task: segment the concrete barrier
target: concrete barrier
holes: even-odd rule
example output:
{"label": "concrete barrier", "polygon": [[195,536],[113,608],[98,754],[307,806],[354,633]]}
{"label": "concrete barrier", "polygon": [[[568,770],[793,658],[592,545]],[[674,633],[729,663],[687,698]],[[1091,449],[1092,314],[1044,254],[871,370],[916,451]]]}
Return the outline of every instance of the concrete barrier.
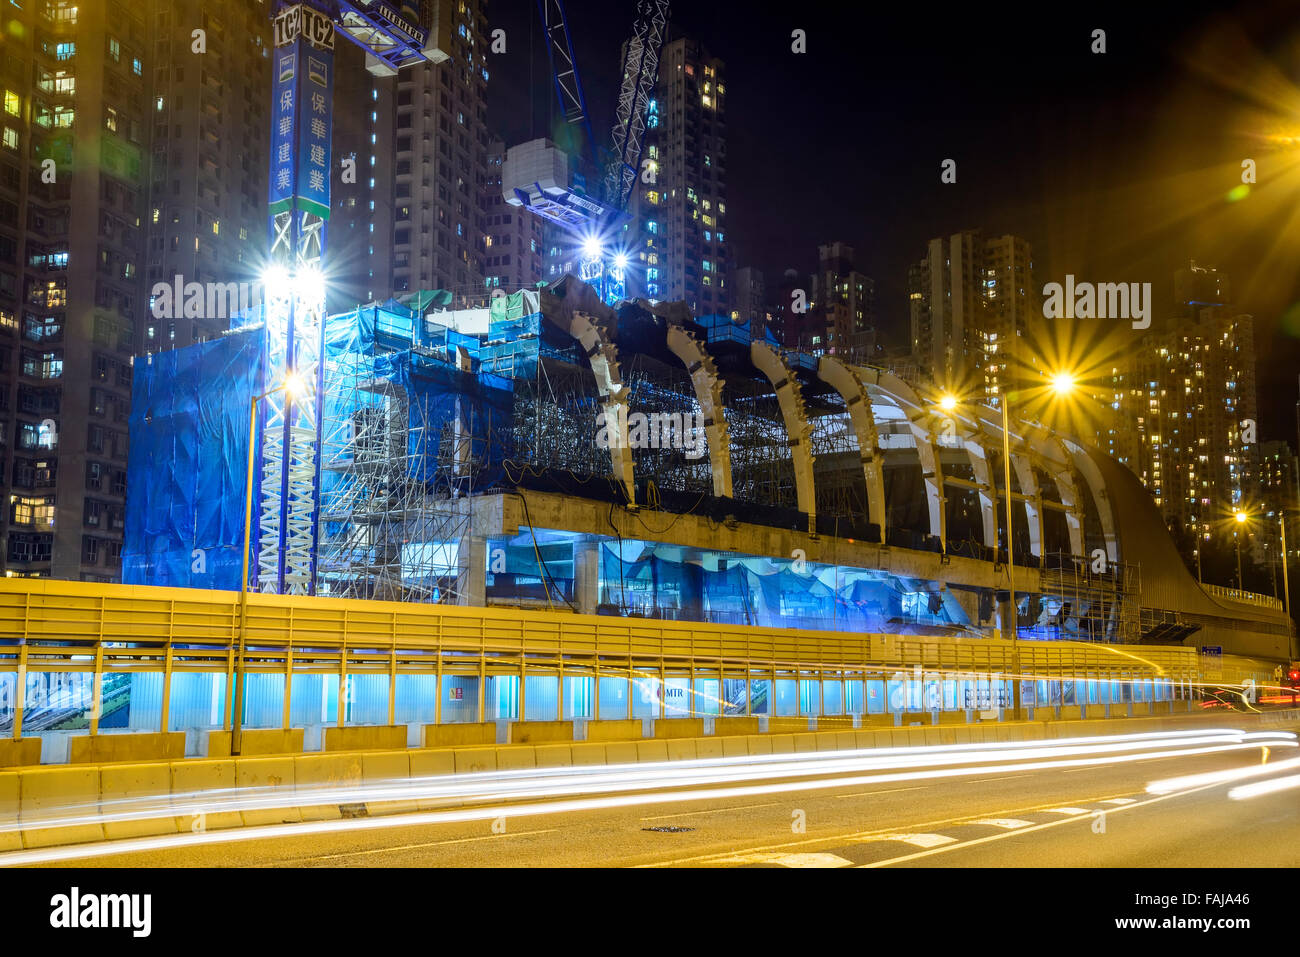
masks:
{"label": "concrete barrier", "polygon": [[671,739],[698,738],[704,736],[703,718],[671,718],[669,719],[657,719],[654,723],[654,737],[660,739]]}
{"label": "concrete barrier", "polygon": [[455,761],[455,769],[457,774],[497,770],[496,748],[467,748],[454,751]]}
{"label": "concrete barrier", "polygon": [[[19,818],[24,848],[34,848],[104,840],[104,833],[100,817],[99,769],[93,766],[32,768],[19,772]],[[49,828],[32,827],[53,817],[65,817],[73,806],[77,806],[76,815],[92,819],[93,823]]]}
{"label": "concrete barrier", "polygon": [[184,812],[175,818],[179,832],[196,832],[242,826],[242,821],[239,812],[221,812],[209,809],[219,806],[220,799],[210,805],[203,800],[202,792],[211,791],[228,792],[236,786],[235,760],[230,758],[176,761],[170,763],[172,802],[174,807],[181,802],[190,802],[189,793],[199,792],[194,799],[202,809],[196,813]]}
{"label": "concrete barrier", "polygon": [[[455,752],[451,750],[421,749],[410,751],[408,756],[411,778],[434,778],[455,774]],[[430,799],[417,799],[417,809],[422,810],[433,810],[446,805],[441,802]]]}
{"label": "concrete barrier", "polygon": [[42,743],[40,737],[30,737],[17,740],[10,738],[0,739],[0,768],[13,767],[36,766],[40,764],[41,749]]}
{"label": "concrete barrier", "polygon": [[17,772],[0,772],[0,851],[18,850],[22,848],[21,834],[16,828],[19,822],[20,794],[19,776]]}
{"label": "concrete barrier", "polygon": [[426,748],[441,748],[457,746],[493,744],[497,743],[497,726],[495,722],[429,725],[424,725],[422,731],[422,746]]}
{"label": "concrete barrier", "polygon": [[728,735],[718,739],[721,744],[723,756],[729,757],[734,756],[744,756],[750,753],[747,740],[748,736],[742,735]]}
{"label": "concrete barrier", "polygon": [[[295,762],[298,758],[291,756],[276,757],[237,757],[233,759],[235,763],[235,784],[237,788],[272,788],[284,790],[287,796],[292,796],[295,789]],[[240,810],[240,816],[245,826],[300,822],[302,818],[300,811],[296,807]]]}
{"label": "concrete barrier", "polygon": [[771,742],[771,748],[770,753],[777,754],[795,752],[794,735],[781,733],[775,734],[769,733],[768,736]]}
{"label": "concrete barrier", "polygon": [[671,761],[680,760],[693,760],[697,758],[697,738],[673,738],[665,741],[667,752],[667,760]]}
{"label": "concrete barrier", "polygon": [[[295,790],[301,795],[308,796],[321,789],[332,786],[358,786],[362,780],[362,762],[360,754],[313,754],[294,757]],[[337,803],[303,806],[299,810],[304,821],[340,819],[342,814]]]}
{"label": "concrete barrier", "polygon": [[534,745],[537,767],[567,767],[573,764],[572,745],[564,744]]}
{"label": "concrete barrier", "polygon": [[[240,744],[241,756],[261,756],[295,754],[303,754],[305,733],[303,729],[243,729],[240,734]],[[208,735],[207,757],[218,758],[231,756],[231,731],[210,731]]]}
{"label": "concrete barrier", "polygon": [[643,740],[636,743],[639,762],[669,761],[667,740]]}
{"label": "concrete barrier", "polygon": [[[100,792],[101,810],[106,817],[111,817],[114,811],[113,802],[152,798],[154,803],[170,804],[171,782],[171,765],[160,763],[116,764],[100,768]],[[171,816],[125,821],[103,820],[104,836],[110,840],[178,833],[177,820]]]}
{"label": "concrete barrier", "polygon": [[372,750],[400,750],[406,747],[408,730],[404,724],[394,726],[360,726],[328,727],[324,729],[324,752]]}
{"label": "concrete barrier", "polygon": [[497,747],[498,768],[502,770],[533,768],[537,767],[536,758],[536,747],[524,745],[514,745]]}
{"label": "concrete barrier", "polygon": [[792,736],[794,745],[794,751],[798,753],[814,752],[818,750],[818,737],[816,732],[805,732],[803,733],[797,733]]}
{"label": "concrete barrier", "polygon": [[772,737],[765,735],[747,735],[745,739],[747,746],[749,755],[760,755],[773,753],[772,748]]}
{"label": "concrete barrier", "polygon": [[643,734],[643,719],[614,719],[588,722],[586,728],[586,741],[634,741],[641,738]]}
{"label": "concrete barrier", "polygon": [[514,744],[566,742],[572,742],[574,738],[574,721],[524,721],[511,724],[510,742]]}
{"label": "concrete barrier", "polygon": [[602,742],[576,742],[571,747],[572,762],[574,766],[602,765],[606,763],[606,744]]}
{"label": "concrete barrier", "polygon": [[760,733],[760,722],[758,716],[719,716],[714,719],[714,735],[720,736],[729,735],[746,735]]}
{"label": "concrete barrier", "polygon": [[724,756],[723,741],[726,739],[714,737],[703,737],[696,740],[696,756],[701,759],[708,758],[720,758]]}
{"label": "concrete barrier", "polygon": [[133,762],[164,761],[185,758],[185,732],[168,733],[103,733],[96,735],[80,735],[69,738],[69,764],[100,764],[129,761]]}
{"label": "concrete barrier", "polygon": [[[404,748],[398,750],[367,752],[362,754],[362,783],[369,786],[381,786],[387,784],[405,785],[410,779],[410,762],[408,753]],[[401,813],[417,810],[417,802],[413,800],[395,800],[393,801],[366,801],[366,808],[369,814],[374,815]]]}
{"label": "concrete barrier", "polygon": [[633,764],[638,763],[637,741],[622,741],[620,742],[609,742],[605,744],[606,754],[606,760],[608,764]]}

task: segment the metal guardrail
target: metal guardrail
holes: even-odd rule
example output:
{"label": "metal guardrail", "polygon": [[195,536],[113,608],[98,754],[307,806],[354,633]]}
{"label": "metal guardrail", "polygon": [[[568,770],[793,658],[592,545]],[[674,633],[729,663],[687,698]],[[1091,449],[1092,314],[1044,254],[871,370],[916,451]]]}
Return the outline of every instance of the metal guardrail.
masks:
{"label": "metal guardrail", "polygon": [[[653,677],[663,682],[675,675],[714,679],[850,680],[971,675],[1051,679],[1160,680],[1188,687],[1201,678],[1202,661],[1192,648],[986,638],[859,634],[583,615],[558,612],[249,594],[242,670],[250,674],[301,675],[390,675],[390,690],[399,675],[437,675],[440,689],[443,676]],[[0,673],[17,673],[20,689],[29,673],[94,673],[94,689],[104,674],[163,673],[162,725],[165,729],[172,676],[177,673],[225,673],[229,689],[239,651],[240,599],[231,592],[26,579],[0,579]],[[1244,661],[1222,669],[1252,675],[1266,666]]]}
{"label": "metal guardrail", "polygon": [[1202,583],[1202,588],[1208,593],[1215,597],[1230,601],[1243,603],[1278,611],[1284,611],[1284,606],[1282,600],[1271,596],[1210,584]]}

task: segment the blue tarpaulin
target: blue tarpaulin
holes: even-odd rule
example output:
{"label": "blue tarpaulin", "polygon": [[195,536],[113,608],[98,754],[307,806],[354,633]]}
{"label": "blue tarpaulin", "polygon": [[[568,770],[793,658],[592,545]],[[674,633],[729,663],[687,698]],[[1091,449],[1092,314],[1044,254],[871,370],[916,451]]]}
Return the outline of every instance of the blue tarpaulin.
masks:
{"label": "blue tarpaulin", "polygon": [[238,590],[242,559],[250,397],[263,391],[265,340],[263,329],[253,329],[187,348],[136,360],[134,374],[123,573],[123,583]]}

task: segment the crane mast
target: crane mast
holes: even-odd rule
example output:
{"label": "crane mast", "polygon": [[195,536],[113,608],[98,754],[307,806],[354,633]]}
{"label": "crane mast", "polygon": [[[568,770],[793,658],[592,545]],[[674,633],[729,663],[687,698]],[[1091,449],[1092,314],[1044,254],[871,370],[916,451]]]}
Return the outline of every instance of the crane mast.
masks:
{"label": "crane mast", "polygon": [[377,75],[393,75],[406,64],[448,58],[445,52],[425,47],[429,32],[421,26],[419,3],[353,2],[349,0],[279,1],[273,10],[273,55],[272,120],[268,206],[269,252],[264,282],[267,349],[266,382],[296,382],[296,388],[268,392],[261,406],[258,484],[260,491],[256,525],[256,585],[262,591],[285,594],[314,594],[319,517],[327,229],[330,212],[331,147],[335,40],[340,34],[366,50],[368,70]]}
{"label": "crane mast", "polygon": [[580,249],[579,277],[597,287],[605,301],[612,304],[626,297],[627,250],[617,248],[617,237],[628,218],[628,204],[639,173],[649,100],[658,76],[659,57],[666,34],[670,6],[668,0],[638,0],[637,17],[623,58],[621,83],[607,160],[600,162],[573,49],[563,0],[537,0],[560,111],[566,123],[586,129],[591,170],[603,176],[599,184],[589,184],[580,157],[567,154],[545,139],[530,141],[510,149],[502,173],[504,199],[512,205],[524,207],[571,235]]}

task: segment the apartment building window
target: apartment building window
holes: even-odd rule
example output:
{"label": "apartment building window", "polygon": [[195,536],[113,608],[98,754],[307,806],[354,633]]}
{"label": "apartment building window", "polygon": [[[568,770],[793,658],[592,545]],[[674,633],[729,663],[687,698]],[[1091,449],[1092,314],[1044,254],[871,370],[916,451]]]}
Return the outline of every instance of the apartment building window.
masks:
{"label": "apartment building window", "polygon": [[51,560],[52,540],[45,536],[10,534],[9,539],[8,561],[13,562],[47,562]]}
{"label": "apartment building window", "polygon": [[108,510],[108,504],[88,498],[85,502],[83,522],[86,527],[102,528],[107,526]]}
{"label": "apartment building window", "polygon": [[11,496],[12,505],[10,519],[13,524],[22,525],[43,529],[53,529],[55,521],[55,496],[38,497],[20,496]]}
{"label": "apartment building window", "polygon": [[86,565],[95,565],[99,564],[100,552],[100,540],[89,536],[83,536],[83,542],[82,563]]}

